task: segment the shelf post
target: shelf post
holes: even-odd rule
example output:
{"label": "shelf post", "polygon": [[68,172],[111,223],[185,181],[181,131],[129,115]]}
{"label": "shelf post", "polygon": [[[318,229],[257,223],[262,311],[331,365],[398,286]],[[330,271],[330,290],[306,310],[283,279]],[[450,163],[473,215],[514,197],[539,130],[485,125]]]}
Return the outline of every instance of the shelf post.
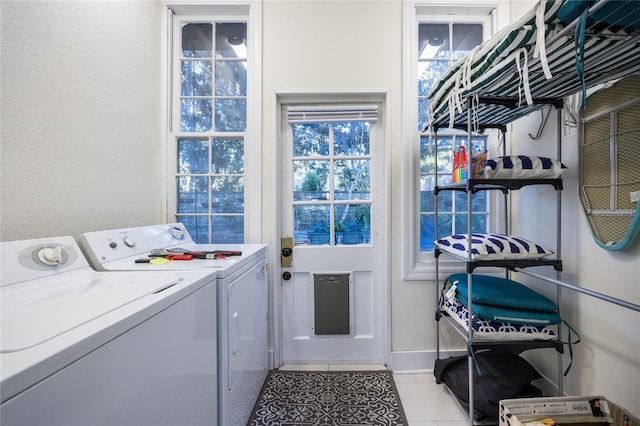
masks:
{"label": "shelf post", "polygon": [[[467,350],[468,370],[468,383],[469,425],[474,426],[474,368],[474,359],[470,352],[473,348],[472,344],[473,340],[473,329],[472,325],[473,319],[472,284],[472,273],[467,271],[468,299],[468,312],[469,316],[468,323],[468,346]],[[472,123],[473,95],[466,98],[467,106],[467,180],[471,179],[472,175],[471,159],[473,154],[472,149]],[[467,223],[467,247],[468,263],[472,261],[471,237],[472,231],[472,191],[466,191],[467,199]]]}
{"label": "shelf post", "polygon": [[[561,225],[562,221],[562,191],[556,190],[557,215],[556,220],[556,259],[562,259],[561,243],[562,237],[562,229]],[[562,161],[562,106],[556,108],[557,121],[556,125],[557,143],[557,157],[558,161]],[[557,364],[558,372],[558,396],[564,396],[563,376],[563,354],[559,352],[557,354],[558,360]],[[556,290],[556,303],[560,313],[562,300],[562,289],[559,285]],[[558,326],[558,339],[562,342],[562,337],[561,326]],[[556,269],[556,279],[561,281],[561,271]]]}

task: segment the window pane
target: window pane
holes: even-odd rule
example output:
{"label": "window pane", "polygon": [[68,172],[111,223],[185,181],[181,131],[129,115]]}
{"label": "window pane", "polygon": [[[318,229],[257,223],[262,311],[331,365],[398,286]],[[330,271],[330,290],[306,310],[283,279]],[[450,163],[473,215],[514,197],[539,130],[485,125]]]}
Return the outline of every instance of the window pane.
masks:
{"label": "window pane", "polygon": [[246,96],[247,92],[247,85],[246,62],[230,61],[220,61],[216,63],[215,92],[216,96]]}
{"label": "window pane", "polygon": [[437,201],[438,209],[439,213],[444,212],[453,212],[453,191],[443,191],[438,194]]}
{"label": "window pane", "polygon": [[244,173],[244,140],[240,138],[213,139],[211,169],[213,174],[240,174]]}
{"label": "window pane", "polygon": [[442,60],[438,61],[423,61],[418,63],[418,96],[427,96],[442,74],[449,68],[450,64],[449,60]]}
{"label": "window pane", "polygon": [[336,200],[367,200],[371,199],[370,190],[371,192],[370,177],[370,160],[336,160],[334,167],[334,196]]}
{"label": "window pane", "polygon": [[428,122],[428,109],[431,101],[425,98],[419,99],[418,106],[419,117],[418,122],[418,131],[423,132]]}
{"label": "window pane", "polygon": [[181,96],[211,96],[212,92],[211,79],[211,61],[190,61],[182,61],[182,65],[181,69],[182,79]]}
{"label": "window pane", "polygon": [[299,245],[303,244],[320,245],[328,245],[330,240],[329,223],[330,225],[330,213],[329,206],[322,206],[298,205],[294,207],[294,244]]}
{"label": "window pane", "polygon": [[468,219],[467,221],[468,215],[466,214],[456,214],[455,217],[455,222],[454,224],[455,228],[450,232],[452,233],[459,234],[463,234],[468,232]]}
{"label": "window pane", "polygon": [[293,187],[295,201],[324,200],[329,200],[329,161],[293,161]]}
{"label": "window pane", "polygon": [[210,131],[212,126],[211,118],[212,106],[212,101],[209,99],[184,99],[181,103],[181,131],[188,132],[201,132]]}
{"label": "window pane", "polygon": [[437,166],[439,174],[451,174],[453,167],[453,154],[454,146],[458,147],[454,138],[452,137],[438,137],[437,142],[437,150],[438,162]]}
{"label": "window pane", "polygon": [[213,216],[211,220],[212,230],[212,237],[211,244],[236,244],[244,242],[244,216]]}
{"label": "window pane", "polygon": [[211,211],[214,213],[242,213],[244,209],[244,179],[241,177],[224,177],[212,176],[211,197]]}
{"label": "window pane", "polygon": [[[487,212],[487,192],[482,191],[475,193],[472,197],[472,211],[477,212]],[[468,211],[467,198],[467,194],[462,192],[456,192],[455,200],[456,208],[456,212],[462,213]]]}
{"label": "window pane", "polygon": [[210,244],[209,233],[209,216],[177,215],[176,217],[178,221],[183,223],[189,234],[194,241],[199,244]]}
{"label": "window pane", "polygon": [[353,122],[340,122],[334,123],[334,155],[369,155],[370,151],[370,122],[365,122],[355,121]]}
{"label": "window pane", "polygon": [[324,156],[329,154],[329,123],[294,123],[292,127],[293,129],[293,157]]}
{"label": "window pane", "polygon": [[420,24],[419,28],[418,59],[447,58],[450,56],[449,43],[449,24],[427,23],[425,24]]}
{"label": "window pane", "polygon": [[[420,217],[420,251],[433,251],[434,247],[435,233],[435,219],[433,214],[421,214]],[[438,221],[442,223],[442,220]]]}
{"label": "window pane", "polygon": [[432,174],[435,173],[435,158],[434,154],[435,146],[435,141],[430,142],[430,138],[424,136],[420,138],[420,154],[420,170],[421,174],[430,173]]}
{"label": "window pane", "polygon": [[206,174],[209,170],[208,164],[209,148],[208,140],[204,139],[178,139],[178,162],[177,169],[178,173],[201,174]]}
{"label": "window pane", "polygon": [[216,131],[241,132],[246,130],[246,99],[216,99],[215,104],[215,109]]}
{"label": "window pane", "polygon": [[[465,212],[465,214],[455,214],[455,229],[449,232],[451,233],[462,234],[466,234],[468,231],[468,216]],[[486,222],[487,216],[482,214],[473,214],[472,217],[472,232],[477,233],[482,233],[486,232],[487,223]]]}
{"label": "window pane", "polygon": [[246,23],[216,23],[216,58],[247,58],[247,27]]}
{"label": "window pane", "polygon": [[453,234],[453,215],[449,214],[439,214],[438,219],[438,238],[445,236]]}
{"label": "window pane", "polygon": [[177,198],[178,200],[177,213],[204,213],[208,212],[209,192],[207,177],[182,176],[177,178]]}
{"label": "window pane", "polygon": [[482,24],[453,24],[452,27],[453,37],[452,56],[455,58],[460,58],[468,54],[476,46],[482,43]]}
{"label": "window pane", "polygon": [[334,214],[335,228],[335,245],[341,245],[369,244],[371,238],[370,219],[370,205],[336,205]]}
{"label": "window pane", "polygon": [[208,58],[212,58],[212,24],[206,23],[191,23],[183,26],[182,31],[182,53],[183,57]]}
{"label": "window pane", "polygon": [[435,212],[435,198],[433,190],[429,190],[421,189],[420,194],[420,211],[425,212]]}

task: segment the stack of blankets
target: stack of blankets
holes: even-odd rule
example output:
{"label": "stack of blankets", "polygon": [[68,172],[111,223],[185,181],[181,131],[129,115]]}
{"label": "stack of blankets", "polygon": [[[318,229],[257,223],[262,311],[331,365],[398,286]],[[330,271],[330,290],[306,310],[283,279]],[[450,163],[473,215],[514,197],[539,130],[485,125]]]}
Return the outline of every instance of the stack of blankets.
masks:
{"label": "stack of blankets", "polygon": [[[562,322],[556,303],[531,289],[512,280],[476,274],[472,274],[472,292],[468,291],[468,274],[453,274],[447,279],[440,303],[440,310],[448,313],[454,320],[468,331],[469,322],[474,328],[474,341],[544,340],[557,339],[557,334],[549,326]],[[530,382],[541,377],[534,367],[518,355],[502,349],[472,350],[475,369],[473,391],[475,420],[496,419],[499,411],[499,401],[505,399],[542,396],[542,392]],[[469,401],[468,364],[468,354],[436,360],[434,372],[437,383],[445,383],[463,405],[467,405]],[[469,298],[471,292],[471,309],[473,316],[469,316]]]}

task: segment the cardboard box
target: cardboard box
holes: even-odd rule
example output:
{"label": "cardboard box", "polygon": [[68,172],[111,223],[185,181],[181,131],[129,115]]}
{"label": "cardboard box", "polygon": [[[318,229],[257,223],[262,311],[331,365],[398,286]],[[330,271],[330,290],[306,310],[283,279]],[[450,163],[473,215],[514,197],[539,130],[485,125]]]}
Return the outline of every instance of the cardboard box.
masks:
{"label": "cardboard box", "polygon": [[501,400],[499,410],[499,426],[522,426],[528,423],[550,418],[559,426],[640,426],[640,422],[628,411],[601,396],[578,396],[572,397],[525,398],[517,399]]}

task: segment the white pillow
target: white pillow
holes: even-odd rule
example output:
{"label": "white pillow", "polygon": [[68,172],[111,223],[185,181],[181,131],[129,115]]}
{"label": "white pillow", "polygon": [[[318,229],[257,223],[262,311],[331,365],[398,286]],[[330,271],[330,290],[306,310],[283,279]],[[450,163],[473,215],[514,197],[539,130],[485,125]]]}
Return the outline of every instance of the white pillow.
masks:
{"label": "white pillow", "polygon": [[[517,259],[539,259],[553,254],[553,252],[521,237],[491,233],[471,233],[472,242],[471,255],[472,260],[494,260]],[[437,240],[436,245],[443,251],[460,256],[467,257],[467,234],[456,234]]]}
{"label": "white pillow", "polygon": [[485,178],[490,179],[555,179],[560,177],[566,166],[557,160],[545,157],[529,156],[518,156],[512,155],[488,159],[485,164],[484,171]]}

